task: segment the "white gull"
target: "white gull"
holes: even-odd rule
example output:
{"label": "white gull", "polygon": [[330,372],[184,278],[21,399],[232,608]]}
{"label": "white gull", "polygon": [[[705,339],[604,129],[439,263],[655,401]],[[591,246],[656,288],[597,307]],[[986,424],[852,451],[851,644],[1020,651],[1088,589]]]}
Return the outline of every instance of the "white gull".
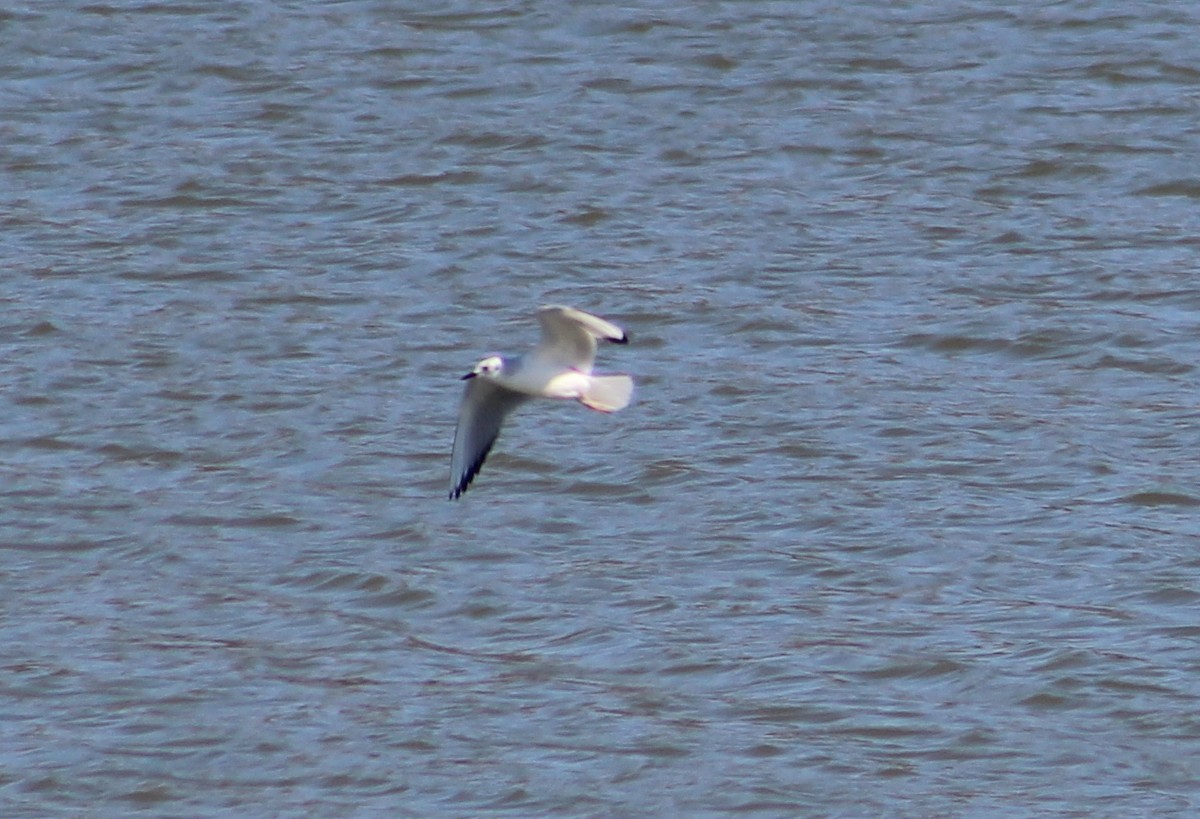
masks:
{"label": "white gull", "polygon": [[628,337],[622,329],[603,319],[570,307],[553,305],[541,308],[537,313],[542,335],[540,342],[529,355],[521,357],[490,356],[480,361],[463,379],[468,381],[461,403],[452,454],[449,497],[454,500],[462,495],[478,473],[497,438],[504,420],[510,412],[531,398],[539,397],[577,400],[591,409],[607,413],[621,410],[630,403],[634,382],[629,375],[592,375],[598,339],[621,344],[627,343]]}

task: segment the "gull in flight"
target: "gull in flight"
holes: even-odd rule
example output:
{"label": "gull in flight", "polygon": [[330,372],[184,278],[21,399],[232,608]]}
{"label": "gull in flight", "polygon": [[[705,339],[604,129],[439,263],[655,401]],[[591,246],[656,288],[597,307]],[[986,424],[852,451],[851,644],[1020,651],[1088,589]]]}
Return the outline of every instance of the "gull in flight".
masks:
{"label": "gull in flight", "polygon": [[627,343],[628,337],[620,328],[607,321],[574,308],[554,305],[541,308],[537,313],[542,339],[529,355],[521,357],[490,356],[480,361],[463,379],[468,382],[461,402],[452,453],[449,497],[454,500],[462,495],[478,473],[497,438],[504,420],[509,413],[529,399],[539,397],[577,400],[591,409],[607,413],[621,410],[630,403],[634,382],[629,375],[592,375],[598,339],[621,344]]}

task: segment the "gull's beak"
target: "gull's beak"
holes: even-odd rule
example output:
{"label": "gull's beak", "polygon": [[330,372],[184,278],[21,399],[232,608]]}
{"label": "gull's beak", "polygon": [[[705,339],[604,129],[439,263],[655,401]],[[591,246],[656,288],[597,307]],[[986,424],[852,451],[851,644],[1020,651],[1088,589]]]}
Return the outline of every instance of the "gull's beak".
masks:
{"label": "gull's beak", "polygon": [[477,373],[473,372],[470,372],[462,376],[460,380],[468,380],[476,377]]}

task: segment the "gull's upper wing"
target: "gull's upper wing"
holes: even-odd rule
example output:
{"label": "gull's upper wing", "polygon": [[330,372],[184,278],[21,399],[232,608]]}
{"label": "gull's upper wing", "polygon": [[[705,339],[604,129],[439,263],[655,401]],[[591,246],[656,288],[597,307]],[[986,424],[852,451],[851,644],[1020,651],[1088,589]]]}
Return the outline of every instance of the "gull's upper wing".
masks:
{"label": "gull's upper wing", "polygon": [[627,337],[622,329],[601,318],[570,307],[554,305],[541,308],[537,314],[543,337],[533,353],[534,358],[551,361],[587,373],[591,372],[596,352],[596,339],[603,339],[616,343],[626,343]]}
{"label": "gull's upper wing", "polygon": [[505,417],[514,409],[526,400],[527,396],[505,388],[486,378],[477,377],[469,380],[461,401],[452,454],[449,495],[451,499],[458,498],[467,488],[478,473],[498,436]]}

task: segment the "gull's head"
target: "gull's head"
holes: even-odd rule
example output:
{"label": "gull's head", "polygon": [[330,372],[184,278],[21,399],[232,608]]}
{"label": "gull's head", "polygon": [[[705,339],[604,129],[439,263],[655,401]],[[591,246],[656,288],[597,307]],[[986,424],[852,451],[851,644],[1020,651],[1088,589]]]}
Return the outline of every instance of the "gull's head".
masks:
{"label": "gull's head", "polygon": [[501,356],[495,355],[483,359],[474,366],[473,370],[462,377],[462,381],[477,377],[483,377],[488,378],[497,376],[502,372],[504,365],[504,361]]}

